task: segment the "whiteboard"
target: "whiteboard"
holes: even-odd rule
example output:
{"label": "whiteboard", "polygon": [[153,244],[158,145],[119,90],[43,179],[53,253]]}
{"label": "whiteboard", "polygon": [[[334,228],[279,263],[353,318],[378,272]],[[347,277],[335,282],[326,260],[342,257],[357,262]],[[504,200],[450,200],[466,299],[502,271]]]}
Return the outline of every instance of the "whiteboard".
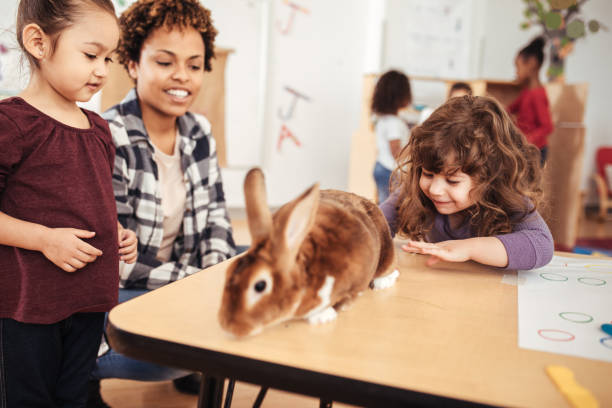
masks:
{"label": "whiteboard", "polygon": [[388,6],[383,64],[387,69],[392,67],[403,70],[407,75],[449,78],[467,78],[473,75],[471,71],[472,36],[473,16],[473,0],[388,0]]}

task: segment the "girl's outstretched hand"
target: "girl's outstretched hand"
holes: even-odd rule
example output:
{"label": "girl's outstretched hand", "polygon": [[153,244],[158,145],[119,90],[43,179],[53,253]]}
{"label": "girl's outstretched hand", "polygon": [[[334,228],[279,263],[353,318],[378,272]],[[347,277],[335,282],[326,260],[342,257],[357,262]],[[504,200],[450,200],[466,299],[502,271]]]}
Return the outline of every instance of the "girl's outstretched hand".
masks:
{"label": "girl's outstretched hand", "polygon": [[134,231],[128,229],[124,229],[119,223],[118,227],[119,247],[119,251],[120,259],[126,263],[130,264],[135,262],[137,258],[137,237]]}
{"label": "girl's outstretched hand", "polygon": [[91,238],[95,236],[95,232],[71,228],[50,228],[44,236],[41,251],[45,257],[57,266],[67,272],[73,272],[84,267],[88,263],[95,261],[98,256],[102,255],[102,251],[83,241],[81,238]]}
{"label": "girl's outstretched hand", "polygon": [[451,240],[434,243],[429,243],[411,240],[400,247],[405,251],[414,253],[427,254],[432,256],[425,263],[430,266],[440,261],[440,260],[452,262],[463,262],[471,259],[470,254],[471,247],[467,240]]}

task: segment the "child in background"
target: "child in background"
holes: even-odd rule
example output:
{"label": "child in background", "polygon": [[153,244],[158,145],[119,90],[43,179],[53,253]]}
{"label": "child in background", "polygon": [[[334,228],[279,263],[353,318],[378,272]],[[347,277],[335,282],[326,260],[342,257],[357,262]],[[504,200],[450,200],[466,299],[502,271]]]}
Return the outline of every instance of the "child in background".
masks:
{"label": "child in background", "polygon": [[104,120],[94,113],[79,108],[75,102],[89,100],[105,83],[111,56],[117,44],[119,32],[111,0],[20,0],[17,19],[17,39],[30,64],[31,76],[27,88],[18,96],[0,101],[0,286],[0,406],[25,407],[85,406],[89,375],[94,365],[103,330],[104,314],[117,303],[118,266],[120,259],[130,263],[135,260],[137,243],[133,231],[119,230],[112,186],[112,172],[115,152],[108,126]]}
{"label": "child in background", "polygon": [[389,182],[392,171],[397,165],[396,160],[403,145],[408,141],[409,131],[407,123],[398,116],[400,110],[410,105],[412,98],[408,76],[398,71],[392,70],[383,74],[379,79],[375,87],[371,106],[371,110],[374,116],[374,125],[377,147],[377,158],[373,174],[376,183],[378,195],[378,202],[382,203],[389,195]]}
{"label": "child in background", "polygon": [[549,103],[546,92],[539,79],[539,73],[544,57],[543,48],[546,42],[542,37],[538,37],[520,51],[515,60],[517,81],[521,84],[522,89],[516,100],[508,107],[508,111],[516,116],[516,124],[525,135],[528,141],[540,149],[541,155],[541,162],[543,166],[547,156],[548,136],[553,130],[552,120],[549,108]]}
{"label": "child in background", "polygon": [[[458,97],[466,95],[472,95],[472,90],[470,85],[464,82],[455,82],[450,88],[448,93],[447,100],[454,97]],[[418,124],[421,124],[433,113],[435,109],[429,107],[425,107],[421,112]]]}
{"label": "child in background", "polygon": [[400,181],[390,197],[381,207],[392,230],[412,239],[401,247],[406,251],[431,255],[429,265],[441,260],[455,262],[472,260],[483,264],[511,269],[530,269],[544,266],[551,260],[553,253],[553,241],[549,229],[537,211],[542,192],[538,150],[526,140],[502,107],[491,98],[465,96],[451,99],[438,109],[420,126],[413,129],[409,143],[401,152],[397,177]]}
{"label": "child in background", "polygon": [[456,82],[450,87],[447,100],[455,97],[459,97],[467,95],[472,95],[472,91],[471,87],[468,83],[462,82]]}

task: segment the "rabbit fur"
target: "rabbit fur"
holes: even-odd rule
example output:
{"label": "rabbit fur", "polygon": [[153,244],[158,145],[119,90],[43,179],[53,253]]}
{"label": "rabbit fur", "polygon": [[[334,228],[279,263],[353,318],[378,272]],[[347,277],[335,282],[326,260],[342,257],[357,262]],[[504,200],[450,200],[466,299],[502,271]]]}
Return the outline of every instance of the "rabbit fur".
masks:
{"label": "rabbit fur", "polygon": [[348,304],[370,285],[375,289],[393,285],[398,274],[393,268],[395,256],[391,235],[386,219],[376,204],[355,194],[334,190],[320,190],[317,183],[297,198],[283,206],[272,216],[267,205],[263,172],[256,167],[247,174],[244,185],[248,225],[252,243],[247,253],[236,258],[227,269],[223,295],[218,317],[222,328],[238,337],[257,333],[267,326],[295,318],[308,318],[312,323],[333,320],[337,309]]}

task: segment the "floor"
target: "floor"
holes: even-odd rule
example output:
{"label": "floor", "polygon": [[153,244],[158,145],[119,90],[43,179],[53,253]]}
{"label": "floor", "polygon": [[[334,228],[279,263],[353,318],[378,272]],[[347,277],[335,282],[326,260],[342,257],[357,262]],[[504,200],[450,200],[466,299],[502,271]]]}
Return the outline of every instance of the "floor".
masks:
{"label": "floor", "polygon": [[[171,382],[144,382],[125,380],[110,379],[102,381],[102,396],[106,403],[115,408],[193,408],[197,406],[197,396],[184,394],[176,391]],[[294,394],[271,389],[267,392],[262,405],[263,408],[281,407],[302,408],[314,408],[319,406],[319,400]],[[235,408],[252,407],[259,391],[259,387],[245,383],[237,382],[235,387],[231,406]],[[334,403],[333,408],[351,407],[349,405]]]}
{"label": "floor", "polygon": [[[102,395],[104,399],[111,407],[124,408],[191,408],[196,407],[198,397],[180,393],[175,390],[171,382],[143,382],[124,380],[110,379],[102,381]],[[262,407],[267,408],[281,407],[310,408],[318,407],[319,403],[317,399],[269,389]],[[612,238],[612,220],[601,223],[589,215],[581,218],[579,229],[579,237],[588,238]],[[236,408],[251,407],[256,398],[259,388],[245,383],[237,383],[235,388],[232,407]],[[250,241],[247,224],[241,214],[231,214],[233,221],[233,226],[236,243],[240,245],[248,245]],[[333,407],[348,407],[348,405],[334,403]]]}

